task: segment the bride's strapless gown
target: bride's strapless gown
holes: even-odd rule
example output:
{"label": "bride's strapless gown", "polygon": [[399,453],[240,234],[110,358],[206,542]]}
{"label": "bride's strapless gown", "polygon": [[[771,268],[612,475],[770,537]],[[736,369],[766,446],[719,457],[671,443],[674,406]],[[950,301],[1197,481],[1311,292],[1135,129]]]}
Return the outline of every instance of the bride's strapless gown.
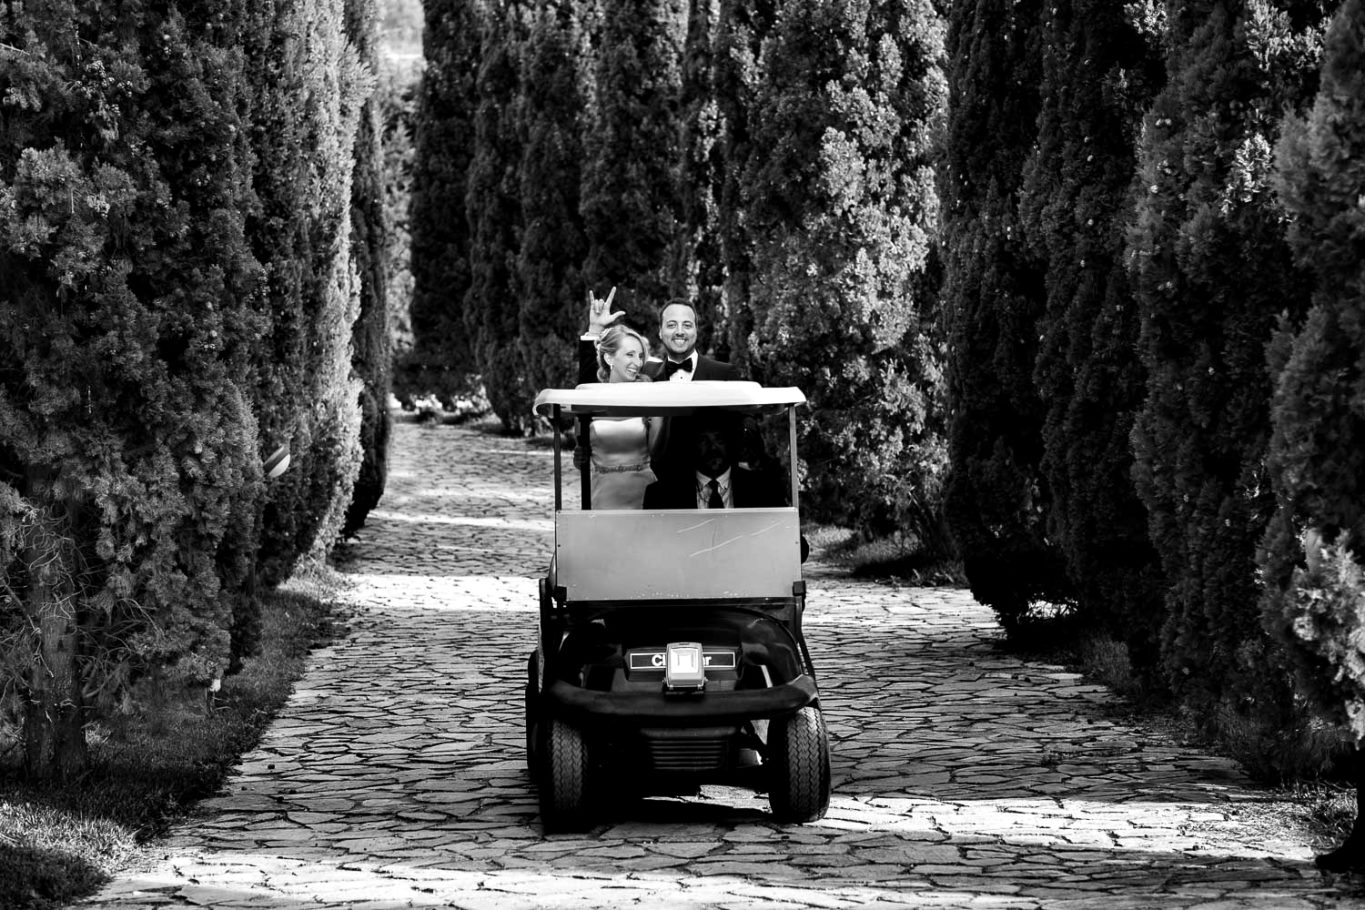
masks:
{"label": "bride's strapless gown", "polygon": [[645,487],[657,479],[649,466],[648,433],[643,417],[617,418],[596,417],[591,421],[589,432],[592,468],[591,509],[638,509],[642,507]]}

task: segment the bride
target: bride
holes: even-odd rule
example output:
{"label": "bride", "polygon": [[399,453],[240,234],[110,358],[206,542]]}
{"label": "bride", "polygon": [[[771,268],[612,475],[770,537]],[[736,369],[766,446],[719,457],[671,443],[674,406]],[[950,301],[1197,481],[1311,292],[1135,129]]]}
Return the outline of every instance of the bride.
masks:
{"label": "bride", "polygon": [[[650,467],[651,452],[658,439],[661,420],[644,417],[594,417],[590,423],[588,434],[592,468],[591,505],[592,509],[640,509],[642,505],[645,487],[657,479]],[[642,335],[619,323],[602,333],[597,343],[597,379],[602,382],[647,382],[652,381],[640,371],[647,358],[647,344]]]}

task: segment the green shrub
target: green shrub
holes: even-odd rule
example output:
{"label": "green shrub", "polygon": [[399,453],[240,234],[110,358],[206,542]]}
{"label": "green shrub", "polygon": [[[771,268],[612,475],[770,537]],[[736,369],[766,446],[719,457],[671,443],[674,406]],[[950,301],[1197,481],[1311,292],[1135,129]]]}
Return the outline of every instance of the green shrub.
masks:
{"label": "green shrub", "polygon": [[465,320],[465,299],[470,287],[470,226],[466,211],[466,187],[474,146],[474,111],[482,32],[475,4],[464,0],[427,0],[423,38],[426,67],[422,75],[416,105],[410,215],[412,291],[410,314],[413,346],[396,365],[397,388],[404,397],[432,393],[447,401],[471,389],[470,377],[478,372]]}
{"label": "green shrub", "polygon": [[1360,290],[1365,270],[1360,244],[1365,217],[1360,198],[1365,172],[1365,4],[1351,0],[1340,9],[1327,38],[1320,87],[1310,117],[1290,121],[1278,146],[1278,191],[1293,219],[1289,237],[1296,258],[1311,274],[1312,308],[1300,327],[1284,326],[1271,359],[1276,378],[1269,466],[1278,506],[1262,542],[1260,566],[1265,582],[1263,622],[1291,656],[1300,691],[1314,714],[1328,719],[1349,739],[1365,739],[1365,594],[1358,547],[1365,538],[1365,416],[1359,407],[1365,393],[1365,325],[1361,319]]}
{"label": "green shrub", "polygon": [[720,302],[711,342],[717,350],[724,351],[743,376],[750,375],[749,341],[754,329],[753,314],[749,304],[752,273],[752,243],[747,208],[744,201],[745,181],[753,159],[761,158],[767,151],[754,145],[751,117],[761,75],[760,59],[762,46],[777,14],[777,5],[739,0],[722,0],[719,6],[711,71],[711,87],[720,124],[717,143],[716,206],[716,234],[724,275]]}
{"label": "green shrub", "polygon": [[933,143],[944,113],[943,25],[928,2],[885,7],[792,1],[785,6],[764,46],[761,75],[748,113],[755,149],[748,159],[744,194],[753,245],[750,304],[755,329],[747,341],[751,376],[770,385],[800,385],[811,402],[810,417],[802,422],[804,484],[814,516],[845,522],[870,534],[902,529],[936,556],[948,551],[939,510],[947,464],[940,333],[936,322],[932,235],[937,228],[938,199],[932,172]]}
{"label": "green shrub", "polygon": [[[306,552],[321,559],[340,530],[360,460],[360,381],[350,375],[359,290],[351,259],[352,151],[368,77],[346,39],[342,0],[319,0],[311,5],[231,2],[176,8],[128,1],[15,8],[0,23],[0,66],[5,84],[0,155],[0,268],[5,276],[0,317],[6,349],[0,357],[0,591],[0,631],[7,635],[5,687],[24,704],[29,765],[35,773],[76,773],[83,763],[82,719],[123,699],[142,675],[199,686],[241,662],[257,640],[256,569],[272,584],[285,577]],[[284,478],[263,487],[260,460],[282,442],[291,446],[294,464]]]}
{"label": "green shrub", "polygon": [[582,270],[585,286],[568,304],[581,312],[585,290],[591,288],[602,297],[614,286],[618,287],[613,306],[626,312],[627,321],[654,337],[658,305],[684,290],[677,281],[673,262],[681,219],[679,186],[682,56],[686,33],[686,5],[678,0],[641,0],[631,3],[604,3],[593,35],[595,52],[593,73],[594,99],[585,128],[581,207],[588,247]]}
{"label": "green shrub", "polygon": [[356,131],[373,78],[346,37],[343,0],[314,0],[308,4],[264,0],[250,4],[245,51],[253,93],[250,120],[258,204],[247,227],[253,251],[266,270],[265,332],[256,362],[255,404],[264,456],[280,445],[288,445],[292,455],[290,470],[270,484],[262,517],[260,575],[267,584],[280,583],[303,558],[324,559],[342,528],[360,462],[361,382],[352,375],[352,331],[360,312],[360,288],[351,258],[351,207]]}
{"label": "green shrub", "polygon": [[1295,4],[1294,15],[1264,7],[1232,8],[1209,2],[1187,6],[1169,20],[1166,85],[1147,116],[1139,157],[1139,196],[1130,247],[1148,393],[1133,430],[1136,486],[1149,514],[1149,530],[1168,580],[1161,648],[1166,678],[1194,717],[1209,719],[1211,727],[1261,727],[1269,738],[1294,736],[1295,714],[1281,652],[1261,628],[1255,553],[1275,504],[1265,458],[1270,428],[1271,383],[1265,351],[1281,312],[1300,319],[1307,308],[1307,282],[1292,261],[1283,233],[1284,213],[1270,189],[1271,151],[1284,108],[1301,109],[1310,95],[1321,11],[1316,4]]}
{"label": "green shrub", "polygon": [[543,388],[568,386],[576,383],[578,334],[584,329],[581,303],[585,295],[580,271],[587,249],[579,207],[589,84],[587,34],[575,3],[547,4],[533,12],[519,82],[520,127],[524,137],[518,187],[523,228],[516,261],[517,350],[525,371],[528,394]]}
{"label": "green shrub", "polygon": [[237,17],[124,2],[80,5],[80,17],[64,6],[24,6],[0,18],[0,104],[6,127],[0,134],[0,339],[0,616],[7,631],[4,688],[22,698],[29,768],[34,774],[74,774],[84,766],[84,711],[104,709],[140,673],[156,666],[182,678],[205,681],[226,668],[229,631],[255,548],[251,524],[236,519],[253,511],[261,493],[251,372],[260,322],[255,306],[262,273],[247,244],[243,214],[253,206],[246,124],[238,113],[249,105]]}
{"label": "green shrub", "polygon": [[358,280],[359,311],[352,337],[352,368],[361,383],[359,399],[359,443],[362,457],[341,530],[342,536],[355,535],[383,494],[387,472],[387,447],[390,430],[388,400],[391,393],[392,346],[389,304],[390,234],[387,222],[388,205],[383,169],[386,164],[382,144],[382,115],[385,102],[379,83],[378,9],[375,0],[348,0],[346,11],[346,32],[376,84],[360,110],[355,144],[351,208],[351,249]]}
{"label": "green shrub", "polygon": [[1008,631],[1073,601],[1063,555],[1047,531],[1053,498],[1042,468],[1044,406],[1033,378],[1046,300],[1045,263],[1034,254],[1018,209],[1025,164],[1037,138],[1042,37],[1038,30],[1040,2],[955,4],[950,22],[950,91],[947,145],[940,173],[944,212],[942,238],[945,274],[942,308],[950,329],[948,375],[950,407],[949,448],[952,467],[944,507],[973,595],[992,609]]}
{"label": "green shrub", "polygon": [[1045,270],[1045,304],[1039,323],[1040,340],[1033,377],[1042,405],[1042,471],[1050,497],[1050,511],[1043,518],[1047,534],[1064,557],[1079,620],[1129,647],[1135,673],[1160,687],[1157,647],[1164,583],[1156,553],[1147,536],[1147,516],[1132,483],[1131,427],[1145,392],[1145,374],[1136,350],[1139,326],[1123,256],[1130,210],[1137,136],[1143,115],[1165,75],[1156,34],[1145,34],[1132,22],[1133,7],[1088,0],[1059,0],[1044,7],[1039,39],[1043,46],[1037,143],[1025,170],[1020,200],[1024,234]]}
{"label": "green shrub", "polygon": [[467,173],[465,203],[469,226],[469,284],[464,301],[464,324],[487,398],[508,433],[521,433],[529,422],[531,394],[525,377],[525,366],[517,346],[519,314],[514,271],[522,225],[520,169],[521,145],[515,100],[519,91],[519,56],[524,28],[522,3],[488,4],[481,19],[480,56],[474,96],[472,152]]}

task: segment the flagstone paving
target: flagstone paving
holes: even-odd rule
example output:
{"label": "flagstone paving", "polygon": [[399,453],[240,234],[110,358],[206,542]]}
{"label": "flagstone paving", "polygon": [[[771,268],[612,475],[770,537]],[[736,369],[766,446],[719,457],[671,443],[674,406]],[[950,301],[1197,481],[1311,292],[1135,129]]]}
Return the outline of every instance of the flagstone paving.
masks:
{"label": "flagstone paving", "polygon": [[1064,669],[1003,654],[990,612],[961,590],[893,587],[852,580],[812,559],[806,632],[818,669],[832,744],[834,795],[828,816],[818,824],[782,827],[770,823],[765,800],[747,791],[706,787],[698,797],[625,802],[587,834],[544,836],[524,763],[521,694],[525,653],[533,647],[535,584],[551,549],[550,452],[464,428],[400,423],[395,427],[386,495],[357,542],[346,545],[340,565],[350,578],[348,635],[315,655],[290,702],[226,787],[158,846],[155,864],[126,874],[88,902],[89,907],[352,908],[847,908],[1197,908],[1205,910],[1365,907],[1357,880],[1323,878],[1310,863],[1315,846],[1271,794],[1252,783],[1235,763],[1191,748],[1124,718],[1111,694]]}

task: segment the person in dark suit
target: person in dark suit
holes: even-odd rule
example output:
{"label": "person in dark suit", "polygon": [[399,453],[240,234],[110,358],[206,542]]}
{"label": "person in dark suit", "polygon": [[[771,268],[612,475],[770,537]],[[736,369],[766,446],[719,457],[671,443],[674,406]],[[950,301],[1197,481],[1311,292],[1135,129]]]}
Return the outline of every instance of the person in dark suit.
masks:
{"label": "person in dark suit", "polygon": [[689,471],[670,474],[647,486],[644,495],[644,509],[704,509],[781,507],[789,504],[783,480],[779,472],[768,469],[755,470],[742,466],[738,461],[742,425],[738,415],[726,414],[700,419],[696,425]]}

